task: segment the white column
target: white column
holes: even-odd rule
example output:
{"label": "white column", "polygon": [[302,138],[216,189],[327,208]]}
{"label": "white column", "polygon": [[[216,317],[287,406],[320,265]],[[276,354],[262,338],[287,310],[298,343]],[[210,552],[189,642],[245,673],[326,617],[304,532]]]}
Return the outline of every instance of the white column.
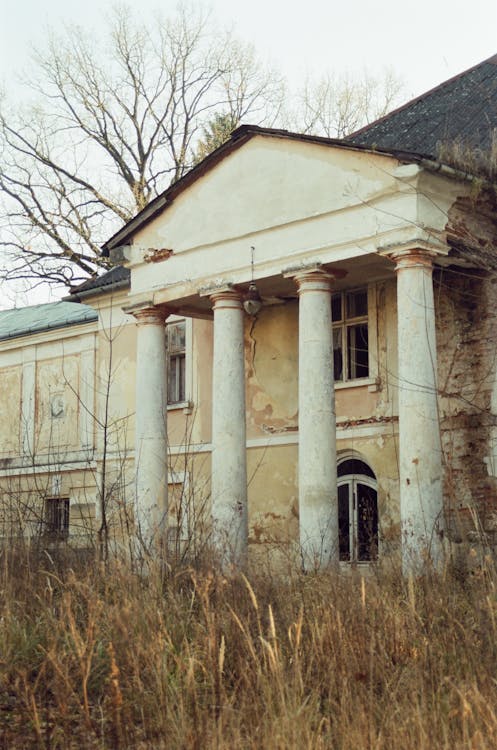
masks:
{"label": "white column", "polygon": [[397,251],[389,256],[396,262],[397,282],[399,398],[399,453],[400,503],[403,569],[406,573],[419,570],[427,563],[437,567],[443,562],[443,522],[442,459],[437,394],[437,359],[432,271],[434,252],[421,249]]}
{"label": "white column", "polygon": [[148,550],[161,542],[167,525],[167,395],[167,373],[165,323],[168,313],[162,309],[151,306],[132,311],[137,323],[136,415],[135,425],[136,521],[141,539]]}
{"label": "white column", "polygon": [[246,450],[245,380],[244,365],[243,310],[240,294],[230,288],[223,288],[210,295],[214,312],[213,394],[212,435],[212,470],[211,485],[213,536],[214,547],[219,553],[224,566],[244,567],[246,563],[248,530]]}
{"label": "white column", "polygon": [[331,311],[331,282],[335,276],[317,269],[295,275],[299,296],[299,502],[300,545],[303,567],[308,570],[323,568],[339,560],[338,528],[336,441],[336,422],[334,386],[332,328]]}

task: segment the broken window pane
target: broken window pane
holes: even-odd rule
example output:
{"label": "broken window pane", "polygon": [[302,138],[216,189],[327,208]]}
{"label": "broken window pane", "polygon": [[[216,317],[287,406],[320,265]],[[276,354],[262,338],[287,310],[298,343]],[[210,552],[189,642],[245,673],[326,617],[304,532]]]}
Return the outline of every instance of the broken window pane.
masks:
{"label": "broken window pane", "polygon": [[332,296],[333,345],[334,349],[334,373],[335,381],[344,381],[369,377],[368,330],[367,314],[368,310],[368,296],[367,289],[360,289],[349,292],[337,293]]}
{"label": "broken window pane", "polygon": [[64,537],[68,535],[69,529],[69,498],[50,497],[45,499],[44,528],[46,534],[56,537]]}
{"label": "broken window pane", "polygon": [[376,490],[361,483],[357,483],[357,557],[358,561],[369,561],[377,559],[378,547],[378,520],[377,497]]}
{"label": "broken window pane", "polygon": [[338,495],[339,553],[339,561],[350,562],[369,562],[378,559],[379,533],[379,526],[377,493],[375,475],[371,468],[361,460],[354,458],[349,458],[338,464],[337,474],[339,478]]}
{"label": "broken window pane", "polygon": [[186,342],[186,325],[184,321],[167,324],[166,330],[168,357],[168,385],[167,389],[168,393],[168,404],[172,404],[184,402],[186,398],[186,390],[185,386],[186,380],[186,354],[185,350]]}
{"label": "broken window pane", "polygon": [[341,321],[343,317],[342,314],[342,293],[332,294],[332,319],[333,323]]}
{"label": "broken window pane", "polygon": [[369,373],[368,338],[368,327],[367,323],[347,327],[348,372],[348,378],[351,379],[368,377]]}
{"label": "broken window pane", "polygon": [[338,487],[338,513],[339,535],[339,557],[340,561],[350,561],[350,489],[350,484],[345,484]]}
{"label": "broken window pane", "polygon": [[184,351],[185,347],[185,321],[179,321],[181,322],[168,324],[166,329],[167,333],[167,343],[169,352],[171,353]]}
{"label": "broken window pane", "polygon": [[339,381],[343,380],[343,354],[342,331],[342,327],[333,329],[333,346],[334,368],[334,377],[335,381]]}
{"label": "broken window pane", "polygon": [[347,300],[347,318],[365,317],[368,313],[368,309],[367,290],[365,289],[349,292],[346,294]]}

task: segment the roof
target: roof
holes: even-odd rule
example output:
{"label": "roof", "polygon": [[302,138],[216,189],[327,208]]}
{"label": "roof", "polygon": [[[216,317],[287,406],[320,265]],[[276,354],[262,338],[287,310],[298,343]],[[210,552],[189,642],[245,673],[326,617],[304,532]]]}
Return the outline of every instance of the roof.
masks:
{"label": "roof", "polygon": [[488,59],[446,81],[351,135],[346,140],[357,145],[381,149],[398,149],[437,159],[440,155],[440,145],[460,141],[466,145],[486,151],[492,146],[493,133],[497,126],[497,55]]}
{"label": "roof", "polygon": [[79,299],[95,295],[102,292],[109,292],[116,289],[129,287],[130,283],[130,270],[120,265],[113,268],[100,276],[89,279],[74,289],[66,299],[71,300]]}
{"label": "roof", "polygon": [[[348,142],[343,140],[290,132],[286,130],[269,128],[252,125],[243,125],[233,131],[229,139],[205,158],[195,167],[153,200],[140,212],[108,240],[102,247],[103,256],[108,256],[111,250],[129,242],[133,234],[152,220],[170,204],[176,197],[230,154],[255,136],[260,136],[311,143],[337,148],[352,150],[372,150],[369,146]],[[409,161],[415,161],[418,157],[414,154],[402,153],[401,150],[375,148],[374,151]]]}
{"label": "roof", "polygon": [[0,311],[0,341],[44,331],[93,322],[98,319],[98,314],[93,308],[79,303],[63,301],[49,303],[3,311]]}

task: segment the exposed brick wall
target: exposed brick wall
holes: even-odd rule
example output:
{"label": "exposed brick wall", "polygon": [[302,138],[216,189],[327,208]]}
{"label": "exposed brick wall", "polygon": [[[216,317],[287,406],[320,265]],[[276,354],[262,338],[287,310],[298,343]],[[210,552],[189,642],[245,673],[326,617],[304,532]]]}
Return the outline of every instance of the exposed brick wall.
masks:
{"label": "exposed brick wall", "polygon": [[434,282],[437,326],[439,401],[442,441],[446,469],[445,496],[449,534],[455,540],[471,540],[475,532],[483,530],[488,534],[490,542],[497,541],[493,528],[497,517],[497,480],[489,476],[485,460],[489,453],[490,430],[495,420],[491,412],[491,398],[496,369],[497,349],[497,279],[490,274],[454,268],[436,272]]}

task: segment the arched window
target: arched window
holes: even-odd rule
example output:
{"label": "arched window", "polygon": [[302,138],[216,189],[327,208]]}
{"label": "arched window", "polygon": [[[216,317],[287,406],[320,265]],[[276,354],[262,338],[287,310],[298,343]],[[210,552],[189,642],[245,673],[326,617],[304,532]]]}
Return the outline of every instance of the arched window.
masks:
{"label": "arched window", "polygon": [[338,504],[339,526],[339,553],[340,561],[355,562],[367,562],[376,560],[378,556],[378,514],[376,477],[371,468],[363,461],[354,457],[347,457],[338,463]]}

